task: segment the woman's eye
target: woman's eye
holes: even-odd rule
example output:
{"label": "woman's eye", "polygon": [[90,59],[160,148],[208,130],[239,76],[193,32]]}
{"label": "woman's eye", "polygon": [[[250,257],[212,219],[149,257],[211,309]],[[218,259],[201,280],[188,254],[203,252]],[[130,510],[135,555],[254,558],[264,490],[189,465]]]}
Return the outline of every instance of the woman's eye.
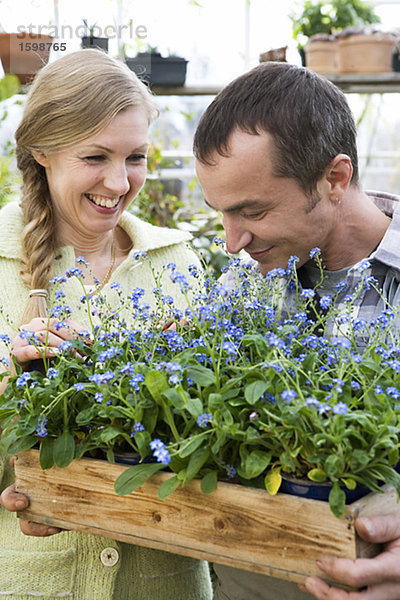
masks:
{"label": "woman's eye", "polygon": [[93,155],[91,156],[84,157],[86,158],[84,159],[90,162],[99,162],[105,159],[106,158],[102,155]]}
{"label": "woman's eye", "polygon": [[147,156],[144,154],[134,154],[136,155],[131,155],[129,158],[129,160],[135,162],[139,162],[147,159]]}

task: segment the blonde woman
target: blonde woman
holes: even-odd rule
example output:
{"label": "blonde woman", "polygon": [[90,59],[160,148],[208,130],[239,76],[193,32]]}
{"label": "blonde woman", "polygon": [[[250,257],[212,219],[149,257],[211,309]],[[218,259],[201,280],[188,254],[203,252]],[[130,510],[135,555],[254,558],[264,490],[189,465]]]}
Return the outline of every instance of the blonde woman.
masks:
{"label": "blonde woman", "polygon": [[[27,97],[24,115],[16,133],[18,167],[24,176],[20,203],[10,203],[0,213],[0,300],[2,309],[14,326],[34,331],[42,339],[46,333],[46,314],[50,279],[74,265],[76,258],[83,255],[104,292],[112,300],[110,281],[118,281],[127,292],[138,286],[145,288],[148,302],[154,285],[147,262],[135,259],[136,251],[146,251],[155,269],[172,260],[182,269],[197,260],[184,242],[189,238],[185,233],[151,226],[124,212],[145,182],[149,124],[158,113],[147,89],[125,65],[96,50],[81,50],[59,59],[43,68],[36,78]],[[79,600],[210,600],[211,594],[208,567],[204,562],[77,532],[61,531],[45,526],[22,521],[22,533],[14,511],[27,506],[28,500],[13,490],[10,457],[3,456],[0,461],[0,478],[3,491],[0,500],[0,596],[18,600],[69,598]],[[12,353],[22,367],[39,357],[36,349],[20,336],[3,327],[2,332],[13,336]],[[70,330],[54,328],[55,319],[50,321],[49,345],[55,347],[85,326],[84,319],[74,317]],[[78,305],[81,292],[79,284],[70,278],[65,288],[70,306]],[[85,285],[93,284],[92,275],[85,271]]]}

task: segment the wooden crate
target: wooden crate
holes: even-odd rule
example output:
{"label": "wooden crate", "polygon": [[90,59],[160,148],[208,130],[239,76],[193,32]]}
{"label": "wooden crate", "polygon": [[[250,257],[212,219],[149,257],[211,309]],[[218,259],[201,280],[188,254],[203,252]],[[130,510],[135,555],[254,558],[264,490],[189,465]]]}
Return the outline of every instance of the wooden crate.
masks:
{"label": "wooden crate", "polygon": [[357,515],[372,516],[378,514],[389,514],[398,508],[395,490],[387,485],[384,494],[371,494],[347,507],[343,518],[338,519],[331,513],[328,503],[282,494],[273,497],[264,491],[228,483],[219,483],[213,494],[205,495],[200,491],[200,483],[197,479],[177,490],[165,500],[159,500],[157,493],[159,485],[172,474],[158,472],[139,489],[127,496],[117,496],[113,489],[115,478],[128,467],[92,459],[75,460],[68,468],[54,468],[44,471],[40,468],[37,449],[18,454],[15,461],[16,488],[30,497],[30,508],[18,513],[19,517],[64,528],[88,532],[126,542],[202,559],[301,583],[309,575],[324,576],[315,564],[316,558],[323,553],[351,558],[375,556],[380,548],[364,542],[355,534],[354,520]]}

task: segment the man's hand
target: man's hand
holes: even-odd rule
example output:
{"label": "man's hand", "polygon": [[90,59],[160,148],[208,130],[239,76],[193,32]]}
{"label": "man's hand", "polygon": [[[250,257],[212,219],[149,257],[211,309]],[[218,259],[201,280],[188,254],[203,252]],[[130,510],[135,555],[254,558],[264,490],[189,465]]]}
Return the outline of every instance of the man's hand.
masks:
{"label": "man's hand", "polygon": [[356,592],[349,592],[329,585],[320,579],[315,577],[308,578],[301,588],[315,596],[319,600],[400,600],[400,511],[387,516],[371,518],[358,518],[355,523],[357,531],[361,538],[374,543],[383,544],[382,553],[372,559],[359,559],[353,560],[323,556],[317,563],[319,568],[326,573],[328,577],[351,587],[361,589]]}

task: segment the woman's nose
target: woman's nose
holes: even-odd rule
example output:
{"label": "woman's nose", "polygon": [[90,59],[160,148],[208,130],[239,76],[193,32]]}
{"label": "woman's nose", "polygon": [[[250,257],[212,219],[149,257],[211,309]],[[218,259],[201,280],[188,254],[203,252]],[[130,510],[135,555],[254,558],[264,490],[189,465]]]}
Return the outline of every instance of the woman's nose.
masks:
{"label": "woman's nose", "polygon": [[117,195],[124,195],[129,191],[130,187],[128,175],[127,170],[125,164],[118,165],[114,164],[109,166],[104,178],[104,184],[106,188],[112,192]]}

